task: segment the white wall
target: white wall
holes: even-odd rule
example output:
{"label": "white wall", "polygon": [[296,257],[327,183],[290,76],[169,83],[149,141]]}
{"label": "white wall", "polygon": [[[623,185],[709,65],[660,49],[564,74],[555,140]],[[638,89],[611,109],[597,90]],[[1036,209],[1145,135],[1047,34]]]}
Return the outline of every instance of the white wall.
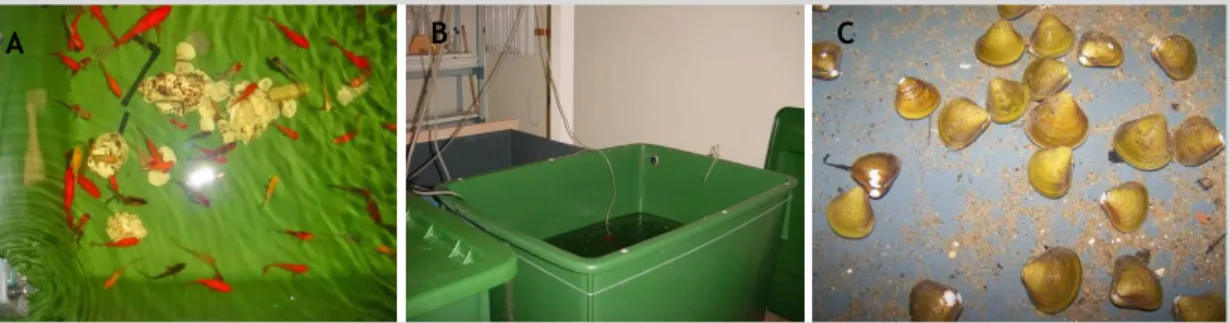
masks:
{"label": "white wall", "polygon": [[575,108],[577,136],[582,142],[595,148],[642,142],[658,144],[705,154],[711,145],[720,144],[722,158],[758,167],[763,165],[775,111],[785,106],[801,107],[804,102],[804,84],[800,75],[804,62],[804,6],[576,6]]}
{"label": "white wall", "polygon": [[[547,89],[538,56],[518,56],[506,55],[503,64],[490,85],[486,95],[489,120],[498,120],[519,119],[519,130],[546,137]],[[457,89],[455,78],[437,78],[431,106],[433,113],[457,111],[456,93]],[[461,5],[462,19],[461,24],[466,26],[471,51],[475,51],[478,30],[475,26],[476,6],[470,5]],[[408,80],[404,83],[407,88],[407,118],[412,117],[414,105],[418,100],[423,82],[419,80]],[[462,77],[462,89],[467,109],[472,96],[467,78]],[[486,59],[486,74],[490,78],[498,54],[487,54]],[[503,43],[503,39],[495,40],[490,38],[486,40],[487,46],[500,47]],[[531,12],[527,11],[524,19],[533,19]],[[406,26],[413,31],[412,21]],[[542,19],[546,19],[544,10]]]}

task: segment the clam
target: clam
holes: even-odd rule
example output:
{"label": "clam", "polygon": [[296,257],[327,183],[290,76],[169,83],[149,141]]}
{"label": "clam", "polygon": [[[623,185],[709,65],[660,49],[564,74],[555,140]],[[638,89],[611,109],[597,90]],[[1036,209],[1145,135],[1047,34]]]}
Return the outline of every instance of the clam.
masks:
{"label": "clam", "polygon": [[1070,51],[1075,43],[1076,38],[1072,30],[1054,15],[1049,13],[1043,15],[1036,27],[1030,41],[1030,50],[1035,56],[1049,58],[1057,58],[1061,57]]}
{"label": "clam", "polygon": [[1030,184],[1039,194],[1051,199],[1056,199],[1065,195],[1070,187],[1072,170],[1072,149],[1063,145],[1058,147],[1041,150],[1034,153],[1027,162],[1027,173]]}
{"label": "clam", "polygon": [[989,114],[968,98],[961,97],[950,101],[942,108],[938,117],[938,134],[944,145],[953,150],[960,150],[968,146],[983,133],[990,123]]}
{"label": "clam", "polygon": [[853,163],[851,170],[851,175],[858,184],[867,192],[869,197],[873,199],[878,199],[888,192],[893,182],[899,173],[901,167],[900,160],[894,155],[889,153],[879,152],[866,155],[859,158]]}
{"label": "clam", "polygon": [[1199,166],[1224,149],[1224,137],[1208,118],[1201,116],[1191,116],[1184,120],[1173,133],[1175,160],[1186,166]]}
{"label": "clam", "polygon": [[1181,35],[1173,35],[1163,38],[1159,38],[1155,36],[1149,39],[1149,43],[1153,45],[1151,52],[1151,56],[1156,63],[1160,66],[1167,76],[1174,80],[1179,81],[1189,78],[1194,72],[1197,65],[1197,53],[1192,43],[1185,37]]}
{"label": "clam", "polygon": [[1047,98],[1037,107],[1029,112],[1025,122],[1026,133],[1030,140],[1043,149],[1061,146],[1065,146],[1073,148],[1080,146],[1086,138],[1088,127],[1088,119],[1071,94],[1063,91]]}
{"label": "clam", "polygon": [[1123,62],[1124,58],[1122,47],[1114,38],[1107,34],[1097,31],[1088,31],[1081,36],[1078,47],[1078,62],[1082,65],[1088,67],[1117,67]]}
{"label": "clam", "polygon": [[897,111],[903,118],[913,120],[921,119],[930,115],[939,105],[941,96],[939,91],[934,85],[916,78],[906,76],[899,80],[894,104]]}
{"label": "clam", "polygon": [[1076,298],[1079,294],[1082,274],[1081,262],[1078,255],[1070,249],[1063,247],[1051,247],[1041,254],[1030,259],[1021,270],[1021,278],[1031,302],[1037,310],[1047,314],[1056,314],[1066,309]]}
{"label": "clam", "polygon": [[1008,20],[1013,20],[1022,16],[1030,11],[1036,7],[1036,5],[998,5],[997,8],[1001,19]]}
{"label": "clam", "polygon": [[1040,101],[1051,95],[1060,92],[1069,85],[1071,78],[1069,71],[1065,64],[1057,60],[1049,58],[1035,58],[1025,69],[1023,77],[1023,82],[1030,88],[1033,101]]}
{"label": "clam", "polygon": [[1113,150],[1123,161],[1140,170],[1157,170],[1168,164],[1172,157],[1171,139],[1167,130],[1167,122],[1164,116],[1158,112],[1135,120],[1129,121],[1119,126],[1114,135],[1112,144]]}
{"label": "clam", "polygon": [[1099,204],[1109,219],[1112,226],[1117,230],[1124,233],[1132,233],[1139,229],[1147,218],[1149,206],[1148,190],[1144,185],[1138,182],[1133,181],[1121,184],[1104,193],[1099,200]]}
{"label": "clam", "polygon": [[912,321],[956,321],[963,309],[962,295],[953,288],[931,280],[921,280],[914,285],[909,296],[909,313]]}
{"label": "clam", "polygon": [[1222,322],[1226,321],[1226,315],[1225,300],[1218,294],[1212,293],[1195,296],[1178,296],[1173,299],[1172,313],[1176,321],[1198,321],[1209,322],[1213,321]]}
{"label": "clam", "polygon": [[978,39],[975,45],[975,53],[977,58],[985,64],[992,66],[1004,66],[1009,65],[1017,61],[1023,55],[1025,48],[1025,42],[1022,36],[1014,30],[1011,24],[1005,20],[998,20]]}
{"label": "clam", "polygon": [[861,187],[855,187],[831,200],[827,210],[827,218],[830,226],[838,236],[848,239],[860,239],[868,236],[874,226],[874,217],[867,194]]}
{"label": "clam", "polygon": [[991,80],[988,89],[986,103],[986,108],[992,121],[996,123],[1003,124],[1014,122],[1024,114],[1031,99],[1030,89],[1023,83],[998,77]]}
{"label": "clam", "polygon": [[813,43],[812,49],[813,59],[813,77],[825,80],[832,80],[837,78],[840,74],[841,49],[837,43],[830,41],[821,41],[823,42]]}
{"label": "clam", "polygon": [[1162,299],[1162,287],[1158,278],[1145,261],[1133,255],[1124,255],[1119,257],[1114,261],[1110,294],[1111,303],[1117,306],[1123,308],[1153,311],[1161,307]]}

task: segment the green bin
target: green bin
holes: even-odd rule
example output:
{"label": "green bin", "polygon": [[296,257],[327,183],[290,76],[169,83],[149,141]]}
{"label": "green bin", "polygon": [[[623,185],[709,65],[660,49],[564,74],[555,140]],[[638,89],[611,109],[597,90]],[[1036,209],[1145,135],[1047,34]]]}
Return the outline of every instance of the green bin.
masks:
{"label": "green bin", "polygon": [[[804,321],[804,284],[804,258],[805,248],[803,198],[797,198],[792,200],[786,223],[786,235],[782,236],[783,243],[779,249],[769,306],[769,310],[785,318],[795,321]],[[775,117],[775,121],[766,158],[765,169],[771,170],[799,178],[804,176],[805,158],[805,149],[804,112],[802,108],[787,107],[779,110]],[[796,185],[794,189],[793,196],[804,196],[803,185]]]}
{"label": "green bin", "polygon": [[490,310],[488,292],[492,287],[503,284],[513,277],[516,271],[515,259],[511,248],[479,230],[458,216],[433,206],[428,201],[418,198],[409,198],[406,203],[409,222],[407,234],[407,313],[409,321],[490,321]]}
{"label": "green bin", "polygon": [[[768,301],[777,249],[796,180],[786,175],[661,146],[634,144],[563,157],[451,182],[443,186],[465,197],[440,196],[447,206],[515,248],[518,272],[512,283],[492,289],[492,315],[495,320],[541,321],[762,321]],[[601,152],[608,156],[616,179],[614,184]],[[615,191],[618,195],[609,216],[609,235],[606,218]]]}

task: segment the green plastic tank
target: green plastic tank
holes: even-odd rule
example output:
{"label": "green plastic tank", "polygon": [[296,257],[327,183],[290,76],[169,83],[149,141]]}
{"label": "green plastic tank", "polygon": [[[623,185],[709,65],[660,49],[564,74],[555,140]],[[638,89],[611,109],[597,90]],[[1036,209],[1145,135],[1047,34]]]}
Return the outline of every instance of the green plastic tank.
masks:
{"label": "green plastic tank", "polygon": [[[446,183],[444,187],[465,197],[441,196],[442,203],[513,247],[517,257],[517,275],[510,284],[492,290],[492,315],[495,320],[540,321],[762,321],[768,301],[783,220],[790,211],[795,179],[787,175],[675,149],[647,144],[633,144],[573,155]],[[602,155],[609,157],[615,181]]]}
{"label": "green plastic tank", "polygon": [[507,246],[458,217],[432,205],[426,200],[412,197],[407,199],[407,210],[409,221],[407,233],[407,315],[409,321],[490,321],[490,305],[487,292],[493,287],[504,284],[516,274],[514,252]]}
{"label": "green plastic tank", "polygon": [[[803,321],[805,308],[804,287],[804,257],[805,249],[804,222],[803,185],[794,186],[793,196],[801,197],[792,199],[789,213],[785,222],[785,234],[781,237],[783,241],[778,253],[769,307],[770,311],[783,317],[795,321]],[[805,153],[804,111],[800,108],[786,107],[777,112],[764,168],[798,178],[804,177]]]}

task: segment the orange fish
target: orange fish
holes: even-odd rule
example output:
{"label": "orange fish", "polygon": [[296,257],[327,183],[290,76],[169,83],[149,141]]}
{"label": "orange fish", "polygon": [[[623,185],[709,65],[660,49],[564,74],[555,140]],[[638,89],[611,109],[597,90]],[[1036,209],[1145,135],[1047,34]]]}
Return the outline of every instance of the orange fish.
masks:
{"label": "orange fish", "polygon": [[109,186],[112,191],[118,193],[119,189],[116,177],[113,175],[108,178],[109,182]]}
{"label": "orange fish", "polygon": [[72,227],[72,217],[71,208],[75,195],[75,187],[76,181],[75,170],[80,167],[82,156],[82,152],[80,147],[74,147],[72,151],[68,153],[69,164],[66,167],[64,181],[65,185],[64,192],[64,206],[66,215],[70,228]]}
{"label": "orange fish", "polygon": [[72,75],[76,75],[80,71],[85,68],[92,59],[89,57],[83,58],[80,62],[60,52],[55,52],[50,55],[56,56],[72,71]]}
{"label": "orange fish", "polygon": [[123,94],[121,89],[114,77],[109,73],[101,61],[100,60],[99,65],[100,70],[102,70],[107,81],[110,89],[117,98],[122,98]]}
{"label": "orange fish", "polygon": [[375,200],[369,197],[366,202],[366,207],[369,214],[374,221],[378,224],[383,224],[382,217],[377,204],[376,204]]}
{"label": "orange fish", "polygon": [[306,265],[301,264],[279,263],[269,264],[263,267],[262,275],[267,275],[269,269],[274,268],[274,267],[284,269],[291,272],[293,277],[307,272],[310,268]]}
{"label": "orange fish", "polygon": [[397,130],[397,124],[395,123],[390,123],[382,125],[383,128],[393,132],[396,132]]}
{"label": "orange fish", "polygon": [[188,124],[187,124],[172,117],[169,121],[178,128],[182,130],[186,130],[188,128]]}
{"label": "orange fish", "polygon": [[215,278],[209,279],[204,278],[195,280],[191,282],[185,284],[185,286],[193,284],[198,284],[206,287],[215,292],[227,293],[231,292],[232,289],[230,285],[220,279],[216,276]]}
{"label": "orange fish", "polygon": [[250,83],[244,90],[241,94],[240,97],[232,102],[231,105],[237,104],[248,98],[257,88],[257,83]]}
{"label": "orange fish", "polygon": [[243,66],[242,62],[235,62],[231,67],[219,74],[219,75],[216,79],[222,80],[223,79],[227,79],[233,76],[242,70]]}
{"label": "orange fish", "polygon": [[163,157],[153,141],[149,138],[147,134],[143,132],[143,130],[138,128],[138,130],[144,138],[145,143],[153,161],[163,161]]}
{"label": "orange fish", "polygon": [[267,191],[266,189],[265,197],[262,203],[262,206],[266,204],[269,200],[274,192],[275,188],[279,181],[279,179],[276,175],[272,176],[267,185]]}
{"label": "orange fish", "polygon": [[347,57],[350,62],[361,70],[370,70],[370,64],[367,58],[363,56],[357,55],[343,47],[338,41],[332,38],[329,38],[328,41],[329,44],[343,51],[344,55]]}
{"label": "orange fish", "polygon": [[298,132],[285,126],[277,124],[273,125],[281,132],[294,141],[296,141],[300,138]]}
{"label": "orange fish", "polygon": [[116,248],[122,248],[131,247],[140,243],[140,239],[135,237],[128,237],[113,242],[109,242],[104,244],[96,243],[91,244],[96,247],[103,246],[101,247]]}
{"label": "orange fish", "polygon": [[395,257],[396,255],[395,249],[392,248],[382,244],[376,247],[376,251],[381,254],[392,257]]}
{"label": "orange fish", "polygon": [[271,17],[267,17],[266,20],[273,24],[290,40],[297,46],[306,49],[308,49],[310,45],[307,39],[293,30],[286,26],[281,24],[276,21]]}
{"label": "orange fish", "polygon": [[340,136],[335,138],[332,142],[336,144],[343,144],[348,142],[352,140],[358,135],[358,131],[357,130],[355,131],[351,131],[344,134]]}
{"label": "orange fish", "polygon": [[114,43],[118,38],[114,34],[111,29],[108,21],[105,16],[102,12],[101,6],[95,5],[91,5],[90,9],[92,16],[92,18],[98,20]]}
{"label": "orange fish", "polygon": [[172,7],[163,5],[148,11],[129,31],[116,41],[113,47],[117,48],[125,43],[137,35],[145,32],[152,28],[155,32],[160,33],[160,25],[166,18],[170,14]]}
{"label": "orange fish", "polygon": [[79,52],[83,50],[85,45],[80,36],[77,26],[82,13],[77,13],[69,27],[70,36],[69,41],[69,49],[73,51]]}
{"label": "orange fish", "polygon": [[74,113],[75,114],[85,120],[88,121],[92,119],[92,114],[79,106],[74,104],[70,106],[70,108]]}
{"label": "orange fish", "polygon": [[90,196],[96,199],[100,198],[101,196],[100,192],[94,182],[87,177],[86,177],[84,173],[77,175],[77,184],[81,186]]}
{"label": "orange fish", "polygon": [[282,230],[281,230],[277,230],[277,231],[291,235],[304,242],[310,241],[314,239],[314,234],[307,231]]}
{"label": "orange fish", "polygon": [[105,280],[103,285],[104,289],[109,289],[113,287],[117,282],[120,277],[126,272],[127,268],[139,261],[145,258],[142,256],[120,267],[116,270]]}
{"label": "orange fish", "polygon": [[144,166],[142,170],[151,171],[156,171],[166,173],[175,165],[175,162],[169,161],[157,161],[155,160]]}

